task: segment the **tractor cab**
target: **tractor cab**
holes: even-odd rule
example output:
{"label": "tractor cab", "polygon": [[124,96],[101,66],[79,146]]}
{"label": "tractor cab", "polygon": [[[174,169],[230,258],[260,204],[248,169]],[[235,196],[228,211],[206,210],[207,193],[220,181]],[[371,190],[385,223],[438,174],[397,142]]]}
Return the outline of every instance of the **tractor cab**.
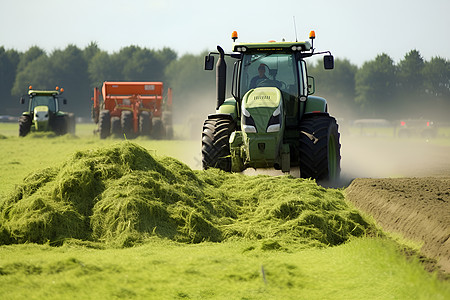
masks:
{"label": "tractor cab", "polygon": [[44,106],[48,107],[48,111],[54,113],[58,111],[58,103],[57,99],[53,96],[45,95],[36,95],[31,97],[30,98],[30,104],[29,102],[30,108],[29,106],[30,111],[34,111],[35,108],[40,106]]}
{"label": "tractor cab", "polygon": [[[56,87],[55,90],[34,90],[30,85],[28,93],[29,101],[28,107],[30,112],[34,111],[36,107],[43,106],[48,107],[48,111],[52,113],[57,113],[59,110],[59,96],[63,93],[64,89]],[[20,101],[23,105],[25,102],[25,97],[21,97]],[[67,100],[63,98],[63,103],[66,104]]]}
{"label": "tractor cab", "polygon": [[[276,88],[280,91],[280,95],[283,99],[283,103],[286,120],[288,124],[292,123],[296,125],[296,121],[299,110],[299,99],[304,99],[308,95],[307,82],[302,78],[306,78],[306,66],[302,63],[298,63],[295,53],[276,53],[266,52],[258,48],[253,51],[246,51],[242,56],[242,60],[236,64],[240,71],[235,73],[238,84],[234,92],[236,100],[240,102],[249,91],[263,87],[272,87]],[[238,49],[246,49],[239,46]]]}

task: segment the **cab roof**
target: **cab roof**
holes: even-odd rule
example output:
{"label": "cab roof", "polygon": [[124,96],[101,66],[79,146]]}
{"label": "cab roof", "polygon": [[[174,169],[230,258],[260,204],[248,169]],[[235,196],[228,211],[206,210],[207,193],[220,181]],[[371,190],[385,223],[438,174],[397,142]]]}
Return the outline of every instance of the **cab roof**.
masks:
{"label": "cab roof", "polygon": [[28,95],[42,95],[55,96],[60,94],[60,92],[56,90],[37,90],[31,89],[28,91]]}
{"label": "cab roof", "polygon": [[279,42],[272,41],[264,43],[235,43],[233,46],[233,52],[238,52],[242,53],[249,52],[272,52],[270,51],[279,52],[287,52],[304,51],[308,51],[312,49],[311,43],[309,41],[291,42]]}

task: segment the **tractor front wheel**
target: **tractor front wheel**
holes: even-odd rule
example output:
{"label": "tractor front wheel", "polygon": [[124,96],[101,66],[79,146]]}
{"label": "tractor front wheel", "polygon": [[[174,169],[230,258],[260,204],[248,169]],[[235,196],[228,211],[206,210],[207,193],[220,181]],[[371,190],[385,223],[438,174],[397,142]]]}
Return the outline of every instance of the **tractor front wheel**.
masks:
{"label": "tractor front wheel", "polygon": [[68,128],[68,124],[67,116],[63,115],[65,116],[55,116],[52,122],[51,121],[51,126],[53,130],[56,135],[63,135],[67,133]]}
{"label": "tractor front wheel", "polygon": [[122,134],[121,121],[119,117],[111,117],[111,134],[115,137],[120,137]]}
{"label": "tractor front wheel", "polygon": [[123,110],[121,113],[121,123],[122,131],[126,138],[131,138],[134,132],[133,125],[133,114],[131,111],[127,111]]}
{"label": "tractor front wheel", "polygon": [[338,127],[336,120],[327,114],[313,114],[309,115],[305,115],[300,125],[300,151],[299,155],[300,163],[300,172],[302,178],[312,178],[321,181],[338,181],[340,173],[340,147]]}
{"label": "tractor front wheel", "polygon": [[70,113],[66,116],[67,132],[68,133],[75,135],[76,121],[74,113]]}
{"label": "tractor front wheel", "polygon": [[146,111],[144,111],[140,113],[139,118],[139,130],[141,135],[144,136],[149,136],[151,132],[151,122],[150,113]]}
{"label": "tractor front wheel", "polygon": [[232,119],[224,118],[214,118],[205,120],[203,127],[202,140],[202,161],[203,169],[214,168],[218,168],[227,172],[231,172],[232,163],[231,162],[231,157],[229,139],[231,134],[235,129],[235,124]]}
{"label": "tractor front wheel", "polygon": [[155,139],[163,139],[165,135],[165,130],[164,125],[161,119],[162,118],[152,118],[152,137]]}
{"label": "tractor front wheel", "polygon": [[31,129],[32,121],[30,116],[28,115],[22,115],[19,119],[19,136],[22,137],[26,136],[30,131]]}
{"label": "tractor front wheel", "polygon": [[100,112],[99,119],[99,124],[100,138],[103,139],[104,139],[110,135],[111,126],[111,122],[110,111],[108,110],[103,110]]}
{"label": "tractor front wheel", "polygon": [[162,116],[162,120],[165,128],[165,130],[166,139],[172,139],[174,134],[173,133],[173,129],[172,120],[173,120],[172,116],[172,112],[168,111],[164,112],[163,112]]}

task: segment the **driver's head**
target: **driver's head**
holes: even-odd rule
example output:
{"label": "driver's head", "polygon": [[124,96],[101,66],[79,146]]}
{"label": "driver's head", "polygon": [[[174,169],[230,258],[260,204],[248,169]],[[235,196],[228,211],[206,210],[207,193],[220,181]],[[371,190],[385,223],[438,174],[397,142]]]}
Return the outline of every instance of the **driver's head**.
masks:
{"label": "driver's head", "polygon": [[258,72],[260,76],[261,77],[265,75],[265,66],[264,64],[260,64],[260,66],[258,68]]}

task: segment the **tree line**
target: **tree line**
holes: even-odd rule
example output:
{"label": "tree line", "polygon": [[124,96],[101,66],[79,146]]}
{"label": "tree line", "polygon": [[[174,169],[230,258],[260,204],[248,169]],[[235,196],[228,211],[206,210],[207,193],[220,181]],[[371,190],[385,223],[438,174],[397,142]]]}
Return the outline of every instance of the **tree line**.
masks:
{"label": "tree line", "polygon": [[[157,50],[131,46],[125,47],[114,53],[109,53],[99,48],[95,42],[82,49],[70,44],[63,50],[57,49],[49,54],[35,45],[24,52],[0,47],[0,114],[18,115],[25,109],[17,100],[27,92],[28,86],[32,85],[35,89],[53,89],[56,85],[65,88],[64,96],[69,101],[64,110],[74,112],[76,116],[89,118],[92,104],[93,87],[101,87],[102,81],[163,81],[166,87],[173,88],[174,114],[179,115],[193,114],[200,112],[213,112],[215,105],[215,73],[203,71],[203,65],[205,52],[197,55],[187,54],[180,56],[169,47]],[[450,109],[450,61],[437,56],[426,62],[417,50],[410,50],[397,65],[390,56],[384,53],[358,67],[346,59],[335,58],[335,70],[324,70],[320,62],[311,63],[307,72],[315,78],[316,94],[324,97],[329,101],[330,112],[337,117],[346,118],[381,118],[392,119],[409,117],[414,118],[420,117],[447,120]],[[233,61],[228,61],[230,76]]]}
{"label": "tree line", "polygon": [[331,109],[344,118],[351,118],[355,116],[362,118],[383,118],[391,120],[402,118],[429,118],[444,121],[449,121],[450,105],[450,61],[440,57],[434,57],[426,62],[417,50],[410,50],[399,63],[395,64],[392,58],[384,53],[377,55],[373,60],[366,62],[359,68],[351,63],[346,59],[336,59],[335,68],[332,72],[325,71],[320,64],[314,65],[309,71],[314,74],[317,84],[316,90],[318,94],[327,98]]}

